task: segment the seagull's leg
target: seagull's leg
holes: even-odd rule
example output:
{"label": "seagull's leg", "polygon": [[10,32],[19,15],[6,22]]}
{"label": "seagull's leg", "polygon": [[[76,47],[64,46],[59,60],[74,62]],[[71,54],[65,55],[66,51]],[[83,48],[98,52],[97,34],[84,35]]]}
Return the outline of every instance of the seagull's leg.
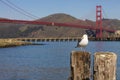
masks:
{"label": "seagull's leg", "polygon": [[82,48],[81,46],[81,50],[82,52]]}
{"label": "seagull's leg", "polygon": [[85,48],[87,47],[84,47],[84,51],[85,53]]}

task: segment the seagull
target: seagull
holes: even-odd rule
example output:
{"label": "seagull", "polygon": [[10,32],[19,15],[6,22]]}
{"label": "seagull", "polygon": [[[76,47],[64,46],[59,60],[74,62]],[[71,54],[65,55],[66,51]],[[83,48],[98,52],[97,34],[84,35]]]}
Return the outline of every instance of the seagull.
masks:
{"label": "seagull", "polygon": [[81,41],[78,41],[77,46],[74,48],[81,47],[81,51],[83,47],[84,48],[87,46],[88,42],[88,35],[86,34],[84,34],[81,39]]}

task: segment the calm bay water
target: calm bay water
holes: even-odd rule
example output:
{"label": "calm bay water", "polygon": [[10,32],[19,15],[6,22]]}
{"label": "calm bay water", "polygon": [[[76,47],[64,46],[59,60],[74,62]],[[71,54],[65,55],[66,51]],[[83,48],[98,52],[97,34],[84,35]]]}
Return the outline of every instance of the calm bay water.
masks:
{"label": "calm bay water", "polygon": [[[0,80],[67,80],[70,74],[70,55],[71,51],[76,50],[81,50],[78,48],[73,48],[76,46],[77,42],[39,42],[46,45],[36,45],[24,46],[8,48],[0,48]],[[97,42],[98,41],[93,42],[91,41],[86,48],[86,51],[90,52],[92,55],[96,52],[103,51],[108,51],[116,53],[118,55],[117,66],[117,75],[119,75],[120,73],[120,42],[111,41],[109,42],[105,41]],[[117,76],[117,80],[120,80],[120,76]]]}

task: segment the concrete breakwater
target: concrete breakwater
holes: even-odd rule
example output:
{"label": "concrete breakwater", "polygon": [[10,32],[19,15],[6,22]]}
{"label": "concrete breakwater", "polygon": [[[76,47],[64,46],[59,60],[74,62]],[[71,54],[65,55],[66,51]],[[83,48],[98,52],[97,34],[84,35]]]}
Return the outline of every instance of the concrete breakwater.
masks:
{"label": "concrete breakwater", "polygon": [[[35,42],[49,42],[62,41],[77,41],[81,40],[81,37],[66,37],[58,38],[54,38],[50,37],[52,38],[12,38],[4,39],[0,39],[0,47],[11,47],[15,46],[28,45],[39,45],[34,43]],[[105,37],[101,38],[89,37],[89,40],[92,41],[120,41],[120,37]]]}
{"label": "concrete breakwater", "polygon": [[19,41],[15,39],[0,39],[0,48],[11,47],[20,46],[24,45],[28,45],[33,44],[31,42]]}
{"label": "concrete breakwater", "polygon": [[[33,42],[49,42],[62,41],[77,41],[81,40],[81,37],[68,37],[56,38],[52,37],[54,38],[51,37],[49,38],[14,38],[19,41]],[[89,37],[89,40],[92,41],[120,41],[120,37],[105,37],[101,38]]]}

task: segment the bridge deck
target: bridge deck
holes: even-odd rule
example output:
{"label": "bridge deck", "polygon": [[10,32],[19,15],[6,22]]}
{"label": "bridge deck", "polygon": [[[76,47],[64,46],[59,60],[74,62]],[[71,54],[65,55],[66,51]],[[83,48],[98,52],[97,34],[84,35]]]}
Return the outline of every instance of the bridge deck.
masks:
{"label": "bridge deck", "polygon": [[[69,23],[63,23],[53,22],[39,21],[34,21],[20,20],[10,20],[4,19],[0,19],[0,22],[3,23],[13,23],[26,24],[36,24],[41,25],[54,26],[59,26],[70,27],[81,28],[86,29],[99,30],[99,28],[95,26],[88,26],[80,25]],[[114,33],[116,30],[111,29],[103,27],[102,30],[105,31]]]}

